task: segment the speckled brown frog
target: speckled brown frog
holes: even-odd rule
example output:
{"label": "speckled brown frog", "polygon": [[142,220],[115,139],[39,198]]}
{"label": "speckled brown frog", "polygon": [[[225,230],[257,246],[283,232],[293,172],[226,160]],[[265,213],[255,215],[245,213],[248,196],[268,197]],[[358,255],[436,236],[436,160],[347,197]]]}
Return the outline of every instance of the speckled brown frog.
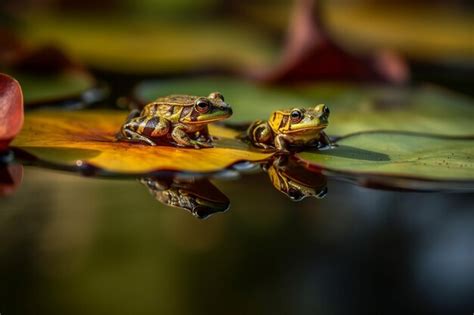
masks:
{"label": "speckled brown frog", "polygon": [[224,97],[218,92],[214,92],[205,97],[182,95],[172,95],[160,98],[146,105],[141,111],[137,110],[133,110],[122,127],[117,137],[120,141],[126,141],[144,143],[153,146],[162,143],[167,143],[181,147],[205,148],[212,147],[212,137],[208,131],[208,124],[214,122],[226,119],[232,115],[232,110],[231,106],[224,102]]}

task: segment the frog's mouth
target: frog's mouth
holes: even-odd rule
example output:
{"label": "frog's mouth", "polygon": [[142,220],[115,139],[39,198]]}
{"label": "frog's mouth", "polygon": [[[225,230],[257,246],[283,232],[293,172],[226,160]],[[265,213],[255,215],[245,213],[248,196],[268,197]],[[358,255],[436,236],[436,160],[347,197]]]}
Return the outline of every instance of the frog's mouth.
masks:
{"label": "frog's mouth", "polygon": [[220,121],[228,118],[232,115],[232,111],[227,112],[229,113],[214,114],[216,115],[211,114],[204,116],[199,116],[194,119],[193,118],[189,119],[186,123],[193,124],[207,124],[213,122]]}
{"label": "frog's mouth", "polygon": [[201,120],[197,119],[198,120],[189,120],[185,122],[189,124],[199,125],[203,125],[214,122],[219,121],[220,121],[229,117],[231,116],[226,116],[222,115],[224,116],[220,116],[213,118],[209,118]]}
{"label": "frog's mouth", "polygon": [[309,127],[305,127],[290,129],[283,132],[289,134],[294,134],[298,133],[302,134],[309,133],[315,133],[319,132],[324,129],[328,126],[327,122],[326,124],[320,124],[319,126],[315,127],[316,126]]}

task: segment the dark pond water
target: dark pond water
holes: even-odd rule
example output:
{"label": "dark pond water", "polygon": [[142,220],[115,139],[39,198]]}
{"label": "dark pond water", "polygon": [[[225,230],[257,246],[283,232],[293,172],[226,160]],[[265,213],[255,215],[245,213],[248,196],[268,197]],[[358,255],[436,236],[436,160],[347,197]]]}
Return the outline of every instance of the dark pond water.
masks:
{"label": "dark pond water", "polygon": [[412,311],[422,314],[471,314],[474,304],[474,193],[436,193],[385,191],[365,188],[331,178],[327,180],[328,193],[324,199],[308,198],[295,203],[273,187],[266,172],[255,172],[234,180],[214,179],[212,184],[230,199],[230,209],[201,221],[184,210],[166,206],[156,200],[145,186],[135,179],[123,180],[88,178],[74,174],[25,166],[22,183],[14,193],[0,199],[0,311],[1,315],[20,314],[343,314],[374,313],[396,314]]}

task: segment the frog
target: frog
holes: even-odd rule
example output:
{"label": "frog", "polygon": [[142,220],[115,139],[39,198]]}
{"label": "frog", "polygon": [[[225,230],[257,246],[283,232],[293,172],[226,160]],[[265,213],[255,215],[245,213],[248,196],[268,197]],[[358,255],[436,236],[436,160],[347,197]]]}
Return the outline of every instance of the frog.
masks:
{"label": "frog", "polygon": [[141,177],[140,182],[145,185],[156,200],[165,205],[186,210],[199,219],[205,219],[214,214],[227,211],[230,206],[230,201],[224,194],[207,179],[194,177],[179,178],[175,177],[151,176],[142,178]]}
{"label": "frog", "polygon": [[246,138],[255,146],[267,150],[275,150],[288,153],[292,150],[311,146],[320,149],[333,147],[330,139],[323,130],[328,126],[328,120],[330,112],[329,108],[323,104],[319,104],[314,107],[308,108],[296,108],[274,111],[270,116],[268,121],[257,120],[249,126],[246,132]]}
{"label": "frog", "polygon": [[164,143],[172,144],[178,147],[189,147],[198,149],[203,148],[209,148],[213,147],[213,138],[209,133],[208,127],[209,123],[220,121],[228,118],[233,114],[231,106],[224,101],[224,96],[218,92],[212,92],[207,97],[186,95],[172,95],[161,97],[150,103],[144,106],[142,110],[136,109],[132,110],[117,135],[117,140],[122,141],[136,142],[153,146]]}

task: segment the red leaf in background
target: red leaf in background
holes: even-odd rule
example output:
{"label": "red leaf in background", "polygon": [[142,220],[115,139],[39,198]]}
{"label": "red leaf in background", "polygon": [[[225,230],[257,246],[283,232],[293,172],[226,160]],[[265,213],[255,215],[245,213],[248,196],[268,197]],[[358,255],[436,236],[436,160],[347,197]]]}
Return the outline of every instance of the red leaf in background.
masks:
{"label": "red leaf in background", "polygon": [[20,185],[22,181],[23,175],[23,166],[20,164],[12,164],[8,165],[0,166],[0,197],[7,196],[13,194]]}
{"label": "red leaf in background", "polygon": [[9,142],[19,133],[23,124],[23,96],[21,88],[18,82],[10,76],[0,73],[0,151],[5,150],[8,146]]}
{"label": "red leaf in background", "polygon": [[403,58],[394,52],[390,51],[377,51],[371,56],[358,56],[345,50],[332,40],[321,21],[319,4],[318,0],[295,0],[295,4],[289,27],[288,40],[279,64],[274,68],[266,72],[256,73],[258,79],[268,82],[288,82],[318,80],[369,81],[381,81],[399,84],[405,83],[409,78],[409,69]]}

